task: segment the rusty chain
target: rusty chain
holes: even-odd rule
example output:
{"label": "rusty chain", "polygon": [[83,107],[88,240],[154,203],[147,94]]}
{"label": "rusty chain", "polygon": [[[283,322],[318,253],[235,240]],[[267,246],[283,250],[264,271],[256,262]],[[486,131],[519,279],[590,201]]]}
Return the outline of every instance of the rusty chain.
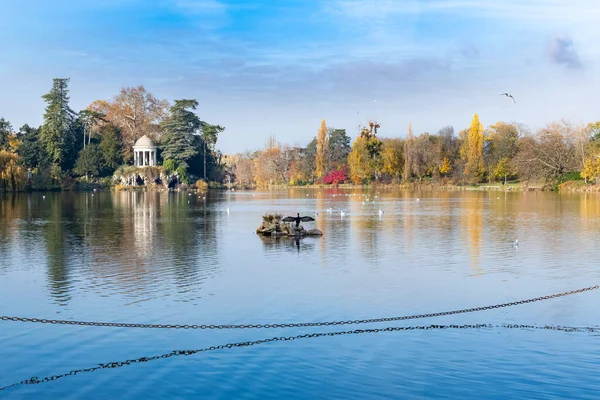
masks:
{"label": "rusty chain", "polygon": [[387,322],[418,319],[460,314],[502,308],[541,301],[599,289],[599,285],[589,287],[535,298],[501,304],[457,310],[432,313],[381,318],[356,320],[318,322],[247,324],[209,325],[153,324],[85,321],[48,319],[4,316],[0,316],[0,320],[5,321],[68,325],[108,327],[141,328],[164,329],[249,329],[272,328],[311,327],[343,325],[348,325]]}
{"label": "rusty chain", "polygon": [[379,328],[332,332],[306,334],[284,337],[275,337],[252,341],[240,342],[214,346],[192,350],[176,350],[160,355],[107,363],[101,363],[94,367],[73,370],[67,373],[46,377],[41,379],[34,377],[6,386],[0,387],[0,391],[22,385],[34,385],[54,381],[61,378],[69,376],[74,376],[80,373],[92,372],[103,369],[111,369],[118,368],[138,363],[143,363],[161,359],[165,359],[177,356],[188,356],[200,353],[234,348],[243,347],[248,347],[268,343],[282,341],[292,341],[296,340],[329,336],[333,336],[363,334],[384,332],[430,330],[463,329],[487,329],[500,328],[507,329],[544,330],[568,332],[589,333],[596,333],[600,332],[600,327],[581,327],[546,325],[541,326],[535,325],[513,324],[503,324],[499,325],[487,324],[466,324],[464,325],[434,325],[412,326]]}

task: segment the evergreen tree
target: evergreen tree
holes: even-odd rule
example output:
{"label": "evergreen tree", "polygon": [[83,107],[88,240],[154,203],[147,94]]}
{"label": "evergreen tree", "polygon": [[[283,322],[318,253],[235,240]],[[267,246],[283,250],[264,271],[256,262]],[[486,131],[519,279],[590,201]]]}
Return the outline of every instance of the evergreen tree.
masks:
{"label": "evergreen tree", "polygon": [[92,143],[85,148],[80,151],[74,170],[75,173],[82,176],[86,176],[86,180],[89,180],[90,175],[92,177],[98,176],[103,166],[103,159],[102,154],[100,150],[97,145]]}
{"label": "evergreen tree", "polygon": [[120,129],[112,124],[102,126],[101,133],[101,140],[99,145],[99,149],[103,157],[106,173],[111,174],[123,163],[123,157],[121,149],[122,147],[122,138]]}
{"label": "evergreen tree", "polygon": [[69,107],[68,86],[69,79],[54,78],[52,90],[42,97],[47,104],[45,111],[43,124],[41,134],[42,143],[49,156],[51,162],[56,164],[65,170],[69,165],[76,154],[75,139],[75,131],[73,127],[75,120],[75,112]]}
{"label": "evergreen tree", "polygon": [[197,115],[189,109],[194,110],[199,106],[197,100],[175,100],[175,104],[170,108],[171,116],[163,122],[162,126],[165,131],[162,141],[162,156],[164,160],[171,160],[175,161],[177,165],[187,169],[188,165],[188,160],[194,156],[198,152],[194,145],[194,135],[201,126],[201,122]]}
{"label": "evergreen tree", "polygon": [[12,132],[12,127],[8,120],[3,119],[5,118],[0,118],[0,150],[3,150],[10,151],[10,136]]}
{"label": "evergreen tree", "polygon": [[207,149],[213,151],[215,146],[218,139],[218,136],[225,128],[219,125],[212,125],[201,121],[202,129],[201,138],[203,145],[202,144],[203,150],[204,178],[205,182],[207,178]]}
{"label": "evergreen tree", "polygon": [[18,135],[21,141],[21,143],[17,151],[20,157],[22,164],[27,167],[34,168],[46,167],[49,163],[48,156],[40,139],[40,129],[31,127],[25,123],[19,130]]}
{"label": "evergreen tree", "polygon": [[347,159],[351,149],[351,138],[346,133],[346,129],[329,129],[329,159],[330,167],[334,169],[339,169],[347,165]]}

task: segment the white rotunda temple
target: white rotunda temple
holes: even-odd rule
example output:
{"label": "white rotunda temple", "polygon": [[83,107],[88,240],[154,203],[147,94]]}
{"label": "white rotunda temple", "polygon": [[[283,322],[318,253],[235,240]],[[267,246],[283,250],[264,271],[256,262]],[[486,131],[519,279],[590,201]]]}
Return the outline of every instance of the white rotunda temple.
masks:
{"label": "white rotunda temple", "polygon": [[142,167],[145,166],[157,166],[157,146],[153,143],[151,139],[144,135],[136,141],[133,147],[134,157],[134,166]]}

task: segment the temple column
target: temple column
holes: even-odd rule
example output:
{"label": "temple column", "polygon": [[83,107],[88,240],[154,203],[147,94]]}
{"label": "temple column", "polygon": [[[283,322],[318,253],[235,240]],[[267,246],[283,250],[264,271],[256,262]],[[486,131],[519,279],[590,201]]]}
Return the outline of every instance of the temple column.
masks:
{"label": "temple column", "polygon": [[137,151],[134,151],[134,166],[137,166]]}

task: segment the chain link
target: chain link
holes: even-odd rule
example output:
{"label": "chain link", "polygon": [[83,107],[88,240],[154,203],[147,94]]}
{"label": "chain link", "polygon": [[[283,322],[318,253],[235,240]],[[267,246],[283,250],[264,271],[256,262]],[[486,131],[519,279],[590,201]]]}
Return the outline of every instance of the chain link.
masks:
{"label": "chain link", "polygon": [[142,363],[179,356],[188,356],[200,353],[228,349],[253,346],[268,343],[282,341],[289,341],[330,336],[351,335],[386,332],[428,330],[467,329],[491,329],[495,328],[510,329],[543,330],[584,333],[596,333],[600,332],[600,327],[580,327],[547,325],[503,324],[499,325],[487,324],[466,324],[462,325],[433,325],[411,326],[378,328],[368,329],[359,329],[347,331],[330,332],[306,334],[284,337],[275,337],[252,341],[232,343],[191,350],[174,350],[165,354],[122,361],[102,363],[95,367],[73,370],[67,373],[46,377],[41,379],[34,377],[4,387],[0,387],[0,391],[6,390],[13,387],[21,385],[33,385],[53,381],[64,377],[77,375],[79,373],[93,372],[98,370],[119,368],[137,363]]}
{"label": "chain link", "polygon": [[599,285],[589,287],[535,298],[500,304],[457,310],[432,313],[371,319],[316,322],[284,323],[262,324],[236,324],[214,325],[152,324],[109,322],[82,321],[33,318],[22,317],[0,316],[0,320],[5,321],[50,324],[71,325],[105,327],[114,327],[135,328],[168,329],[244,329],[281,328],[306,327],[311,327],[361,324],[385,322],[419,319],[476,312],[493,309],[503,308],[567,296],[593,290],[600,289]]}

